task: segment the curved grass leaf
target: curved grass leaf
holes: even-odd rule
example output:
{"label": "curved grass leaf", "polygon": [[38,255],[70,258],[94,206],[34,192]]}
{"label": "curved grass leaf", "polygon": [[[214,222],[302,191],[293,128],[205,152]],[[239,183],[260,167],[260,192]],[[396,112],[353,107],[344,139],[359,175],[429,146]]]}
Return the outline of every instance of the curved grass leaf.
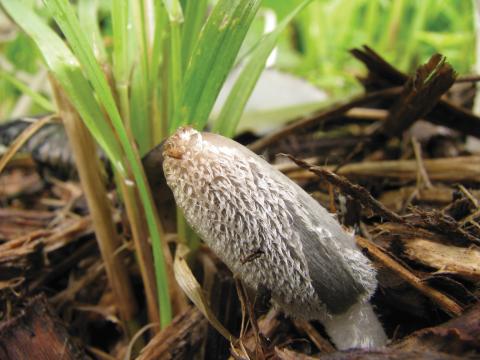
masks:
{"label": "curved grass leaf", "polygon": [[111,0],[112,38],[113,43],[112,54],[112,64],[113,72],[120,110],[121,115],[126,127],[132,129],[130,117],[130,100],[129,95],[132,64],[129,54],[134,41],[129,40],[134,38],[130,33],[129,16],[130,2],[123,0]]}
{"label": "curved grass leaf", "polygon": [[206,23],[201,31],[197,44],[189,60],[183,83],[181,98],[173,119],[169,125],[169,131],[173,132],[179,125],[190,124],[200,129],[204,127],[222,85],[231,69],[249,27],[260,5],[261,0],[220,0],[214,8]]}
{"label": "curved grass leaf", "polygon": [[18,79],[13,75],[4,70],[0,69],[0,78],[3,78],[14,86],[24,94],[28,95],[33,101],[35,103],[41,107],[45,110],[51,112],[55,111],[55,107],[50,100],[45,97],[40,93],[30,88],[29,84],[26,84]]}
{"label": "curved grass leaf", "polygon": [[229,330],[224,327],[213,312],[205,295],[203,290],[193,274],[185,258],[189,252],[189,248],[182,244],[178,244],[173,267],[176,280],[184,292],[206,318],[213,327],[227,340],[231,342],[237,339],[231,334]]}
{"label": "curved grass leaf", "polygon": [[133,23],[136,37],[135,42],[135,50],[137,53],[137,62],[134,66],[132,81],[132,94],[130,106],[130,114],[132,130],[141,153],[144,153],[153,146],[153,135],[150,124],[151,104],[149,96],[150,76],[151,71],[150,66],[150,58],[149,54],[151,50],[150,31],[147,21],[147,1],[143,0],[138,0],[134,1],[130,1],[132,9]]}
{"label": "curved grass leaf", "polygon": [[102,120],[104,116],[94,96],[90,85],[83,75],[80,65],[71,52],[62,41],[33,11],[21,1],[15,0],[1,0],[0,2],[6,11],[12,18],[34,41],[39,48],[49,68],[58,80],[81,115],[92,134],[119,172],[125,174],[125,170],[122,163],[122,152],[112,130],[106,122]]}
{"label": "curved grass leaf", "polygon": [[265,66],[265,64],[271,52],[275,46],[280,35],[290,22],[311,0],[305,0],[288,15],[282,21],[276,28],[276,29],[263,37],[252,52],[248,61],[234,85],[214,125],[214,131],[231,138],[235,133],[235,131],[246,104]]}
{"label": "curved grass leaf", "polygon": [[95,58],[93,52],[86,36],[83,32],[81,25],[75,15],[73,7],[67,0],[47,0],[45,1],[55,20],[64,34],[73,51],[82,65],[87,77],[92,84],[98,99],[107,113],[127,159],[144,208],[148,226],[152,241],[154,259],[160,308],[161,326],[164,327],[170,323],[172,315],[168,284],[168,276],[161,244],[160,228],[156,218],[156,212],[151,195],[146,183],[146,178],[141,165],[140,156],[131,142],[123,123],[112,93],[106,78]]}
{"label": "curved grass leaf", "polygon": [[182,65],[184,70],[186,69],[190,56],[201,29],[202,25],[207,14],[208,0],[189,0],[186,2],[185,15],[185,20],[182,32]]}
{"label": "curved grass leaf", "polygon": [[6,151],[0,158],[0,172],[1,174],[8,163],[22,147],[40,128],[52,121],[52,116],[47,116],[34,122],[21,132],[15,139],[8,147]]}
{"label": "curved grass leaf", "polygon": [[184,19],[183,17],[183,13],[181,5],[179,0],[163,0],[166,9],[169,16],[170,21],[173,22],[182,23]]}
{"label": "curved grass leaf", "polygon": [[99,10],[99,0],[83,0],[79,1],[77,6],[79,19],[82,24],[85,31],[90,36],[90,40],[95,53],[96,58],[103,64],[107,59],[107,54],[104,43],[99,26],[98,12]]}

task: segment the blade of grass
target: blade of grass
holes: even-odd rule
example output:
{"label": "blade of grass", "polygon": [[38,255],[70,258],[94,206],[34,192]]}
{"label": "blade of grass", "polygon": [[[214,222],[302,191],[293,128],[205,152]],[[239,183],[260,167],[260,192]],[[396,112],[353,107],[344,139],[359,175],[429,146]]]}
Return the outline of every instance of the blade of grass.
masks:
{"label": "blade of grass", "polygon": [[130,114],[132,121],[132,130],[139,148],[140,153],[144,153],[153,146],[153,136],[150,125],[151,101],[149,90],[150,88],[150,56],[151,48],[149,40],[150,36],[146,18],[146,7],[145,0],[134,0],[130,2],[133,9],[133,21],[136,37],[136,41],[138,56],[138,64],[136,64],[133,76],[132,91],[131,113]]}
{"label": "blade of grass", "polygon": [[327,7],[325,2],[320,2],[316,1],[311,6],[309,10],[302,13],[300,17],[300,42],[299,46],[301,51],[304,55],[304,66],[312,68],[318,68],[322,74],[328,74],[328,41],[318,41],[319,37],[323,39],[328,38],[329,23],[329,17],[327,13]]}
{"label": "blade of grass", "polygon": [[194,45],[197,40],[203,23],[207,13],[208,0],[187,0],[185,12],[185,20],[182,32],[182,64],[184,72],[187,67]]}
{"label": "blade of grass", "polygon": [[34,122],[30,125],[18,136],[15,139],[8,147],[4,154],[0,158],[0,175],[8,163],[15,155],[20,149],[30,138],[30,137],[42,127],[52,121],[52,116],[47,116]]}
{"label": "blade of grass", "polygon": [[161,82],[160,76],[162,67],[165,63],[166,54],[163,53],[164,44],[167,36],[169,19],[162,2],[157,1],[154,5],[154,22],[153,39],[151,59],[151,71],[150,86],[152,106],[151,119],[152,132],[153,140],[153,144],[158,144],[162,139],[166,137],[168,130],[167,122],[169,117],[163,115],[163,101],[165,97],[166,91],[161,91],[168,88],[168,83]]}
{"label": "blade of grass", "polygon": [[55,108],[51,101],[38,92],[31,89],[31,87],[19,80],[13,75],[5,71],[0,69],[0,78],[3,78],[14,86],[24,94],[27,94],[33,101],[35,103],[41,107],[45,110],[49,112],[54,112]]}
{"label": "blade of grass", "polygon": [[169,41],[170,47],[169,52],[170,56],[169,63],[170,84],[169,88],[170,92],[170,99],[171,117],[175,112],[179,102],[180,92],[182,81],[183,70],[182,67],[182,45],[181,28],[183,21],[183,13],[180,1],[176,0],[164,0],[163,2],[167,11],[169,22]]}
{"label": "blade of grass", "polygon": [[107,54],[102,37],[99,26],[98,11],[99,4],[98,0],[83,0],[79,1],[77,6],[79,19],[87,34],[89,34],[91,43],[96,57],[103,64],[107,59]]}
{"label": "blade of grass", "polygon": [[129,2],[124,0],[112,0],[112,15],[113,49],[112,54],[113,70],[116,88],[119,99],[120,113],[121,111],[122,118],[127,128],[131,128],[130,118],[129,91],[129,81],[131,70],[131,66],[128,53],[129,49],[129,12]]}
{"label": "blade of grass", "polygon": [[389,11],[388,29],[384,32],[382,37],[379,43],[381,49],[388,50],[392,49],[395,45],[399,36],[399,32],[401,21],[404,18],[406,10],[406,4],[405,0],[399,0],[392,2],[389,6]]}
{"label": "blade of grass", "polygon": [[175,277],[180,286],[185,293],[207,319],[214,328],[226,339],[231,342],[237,341],[236,339],[220,322],[213,312],[209,305],[202,288],[194,276],[185,259],[189,251],[188,247],[183,244],[179,244],[175,256],[174,267]]}
{"label": "blade of grass", "polygon": [[128,217],[137,255],[138,264],[144,285],[147,311],[148,317],[150,323],[158,324],[160,320],[159,313],[156,286],[155,275],[152,256],[150,246],[148,242],[148,230],[145,226],[145,220],[141,206],[141,202],[138,196],[136,189],[129,186],[125,182],[120,180],[117,183],[121,189],[126,212]]}
{"label": "blade of grass", "polygon": [[177,107],[179,103],[181,90],[183,71],[182,67],[181,38],[181,22],[176,18],[170,18],[169,39],[170,39],[169,46],[170,44],[169,52],[170,56],[169,61],[169,98],[170,102],[169,107],[171,109],[169,119],[173,119],[174,114],[177,112]]}
{"label": "blade of grass", "polygon": [[409,32],[408,36],[409,40],[408,46],[405,47],[405,50],[402,54],[398,65],[400,69],[409,69],[413,64],[411,63],[414,58],[415,53],[418,51],[418,35],[425,27],[428,16],[428,12],[432,9],[433,5],[431,1],[427,0],[423,0],[414,6],[414,10],[415,9],[412,23],[409,28]]}
{"label": "blade of grass", "polygon": [[233,136],[246,104],[265,66],[265,64],[271,52],[275,46],[280,35],[294,17],[312,1],[310,0],[305,0],[285,17],[275,30],[263,37],[252,52],[248,61],[234,85],[214,125],[214,131],[228,137]]}
{"label": "blade of grass", "polygon": [[55,75],[79,112],[92,134],[105,152],[119,173],[126,175],[122,160],[123,158],[121,149],[116,141],[116,137],[109,125],[105,122],[103,114],[93,94],[91,87],[83,76],[80,65],[70,51],[56,34],[28,7],[20,1],[12,0],[0,0],[0,2],[6,11],[12,18],[34,41],[39,48],[49,68]]}
{"label": "blade of grass", "polygon": [[150,119],[149,121],[151,101],[149,99],[147,79],[146,74],[143,68],[140,64],[136,64],[132,70],[133,70],[129,92],[130,96],[130,104],[129,102],[130,116],[131,132],[138,145],[138,150],[142,155],[152,147],[153,137],[149,128]]}
{"label": "blade of grass", "polygon": [[367,7],[365,19],[366,27],[365,25],[366,31],[366,44],[373,44],[376,38],[376,29],[378,26],[379,7],[380,5],[378,0],[369,0],[366,5]]}
{"label": "blade of grass", "polygon": [[[94,57],[92,50],[85,35],[81,30],[81,26],[76,17],[72,6],[67,0],[46,0],[47,5],[51,11],[55,20],[64,34],[73,51],[83,66],[84,70],[94,89],[100,102],[105,109],[109,117],[124,151],[135,181],[132,185],[137,186],[144,209],[150,234],[152,238],[153,251],[156,270],[157,288],[160,307],[161,327],[167,326],[171,322],[172,315],[169,291],[169,281],[165,261],[169,255],[167,252],[162,251],[161,233],[163,233],[157,220],[156,212],[141,164],[140,157],[133,143],[133,139],[129,139],[108,84],[106,79]],[[175,284],[170,281],[172,292],[175,288]]]}
{"label": "blade of grass", "polygon": [[201,32],[196,46],[192,54],[193,61],[189,64],[184,78],[180,103],[173,120],[169,125],[169,131],[173,132],[178,126],[189,123],[198,128],[204,127],[222,85],[231,69],[249,27],[260,5],[261,0],[220,0],[214,8]]}
{"label": "blade of grass", "polygon": [[[136,81],[139,76],[139,68],[135,69],[132,82],[130,81],[132,66],[131,57],[128,50],[136,46],[137,38],[131,32],[131,20],[129,16],[129,10],[132,2],[112,0],[112,9],[113,43],[114,43],[113,56],[115,83],[119,101],[120,112],[130,138],[134,138],[131,133],[132,125],[130,118],[131,107],[135,117],[134,125],[138,125],[140,121],[145,121],[147,114],[142,112],[146,109],[137,97],[144,89],[137,90],[138,86],[142,86],[141,81]],[[137,254],[137,260],[144,286],[148,316],[151,323],[159,323],[160,319],[158,306],[157,291],[151,248],[148,242],[149,234],[141,202],[136,189],[129,186],[121,179],[116,183],[122,193],[126,211],[130,224],[133,240]],[[133,104],[130,108],[130,99]]]}
{"label": "blade of grass", "polygon": [[170,21],[180,23],[184,22],[183,21],[183,13],[181,5],[179,0],[163,0],[166,10],[169,16]]}
{"label": "blade of grass", "polygon": [[52,85],[55,96],[74,157],[80,180],[88,205],[94,227],[97,240],[110,284],[115,296],[117,307],[129,337],[133,335],[138,327],[135,321],[135,316],[138,309],[131,282],[128,275],[128,271],[121,253],[116,253],[122,244],[117,232],[105,186],[105,180],[102,176],[103,166],[100,162],[98,156],[92,158],[92,154],[96,154],[94,142],[77,112],[71,104],[56,81],[52,79]]}
{"label": "blade of grass", "polygon": [[[336,32],[336,46],[338,50],[335,53],[336,55],[333,60],[335,63],[339,63],[344,62],[346,58],[348,58],[350,54],[348,52],[350,40],[353,34],[351,26],[340,26]],[[337,16],[338,23],[349,24],[355,24],[355,15],[359,12],[361,4],[358,0],[352,2],[348,0],[339,3],[338,7],[334,11]]]}

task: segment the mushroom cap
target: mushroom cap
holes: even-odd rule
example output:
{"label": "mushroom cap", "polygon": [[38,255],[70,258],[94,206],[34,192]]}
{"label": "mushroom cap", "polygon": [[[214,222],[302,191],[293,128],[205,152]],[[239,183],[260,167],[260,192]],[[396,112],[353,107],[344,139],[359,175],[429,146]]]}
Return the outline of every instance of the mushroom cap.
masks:
{"label": "mushroom cap", "polygon": [[183,211],[187,220],[193,228],[231,270],[249,285],[255,288],[264,287],[271,292],[273,300],[291,315],[302,318],[323,320],[331,315],[345,313],[352,305],[368,301],[376,287],[375,272],[368,259],[357,249],[352,235],[347,234],[333,216],[301,188],[259,156],[232,140],[212,133],[201,133],[189,127],[181,128],[166,141],[163,148],[163,166],[167,184],[172,190],[177,204]]}

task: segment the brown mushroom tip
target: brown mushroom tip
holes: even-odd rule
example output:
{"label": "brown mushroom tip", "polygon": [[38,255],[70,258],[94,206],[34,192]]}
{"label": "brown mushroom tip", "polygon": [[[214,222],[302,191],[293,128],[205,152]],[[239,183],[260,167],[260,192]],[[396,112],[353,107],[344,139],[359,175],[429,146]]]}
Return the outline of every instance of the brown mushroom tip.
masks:
{"label": "brown mushroom tip", "polygon": [[192,127],[190,126],[183,126],[178,128],[174,134],[167,139],[163,147],[163,156],[181,160],[188,147],[189,142],[192,136],[199,133]]}

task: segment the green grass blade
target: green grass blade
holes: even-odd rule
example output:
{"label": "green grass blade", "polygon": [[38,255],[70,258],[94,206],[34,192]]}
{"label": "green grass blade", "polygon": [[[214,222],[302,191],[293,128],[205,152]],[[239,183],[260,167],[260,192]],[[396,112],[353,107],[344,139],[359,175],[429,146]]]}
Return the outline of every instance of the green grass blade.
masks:
{"label": "green grass blade", "polygon": [[35,103],[41,107],[45,110],[51,112],[55,112],[55,107],[51,101],[38,92],[33,90],[26,84],[19,80],[13,75],[5,71],[0,69],[0,78],[4,79],[10,83],[23,93],[28,95],[33,101]]}
{"label": "green grass blade", "polygon": [[143,154],[151,148],[151,140],[149,126],[149,113],[150,108],[147,79],[143,68],[141,65],[133,66],[133,71],[130,88],[130,102],[129,109],[130,107],[131,129],[133,134],[137,142],[140,153]]}
{"label": "green grass blade", "polygon": [[163,96],[167,98],[165,102],[168,108],[164,112],[168,119],[162,119],[171,123],[176,113],[176,108],[178,107],[180,98],[183,74],[182,61],[181,30],[184,19],[182,6],[179,0],[163,0],[163,4],[165,8],[168,18],[168,28],[164,29],[167,36],[164,46],[164,52],[165,60],[163,68],[164,73],[163,76],[167,82],[163,86]]}
{"label": "green grass blade", "polygon": [[129,10],[129,2],[124,0],[112,0],[112,4],[111,6],[112,10],[111,14],[112,18],[113,46],[112,52],[113,70],[116,82],[127,82],[129,77],[130,71],[128,52],[128,42],[129,38],[128,34],[129,22],[128,16]]}
{"label": "green grass blade", "polygon": [[86,75],[95,90],[99,100],[104,107],[116,129],[121,127],[122,129],[119,133],[120,137],[124,131],[120,116],[112,93],[104,73],[96,60],[90,43],[85,33],[81,31],[82,27],[77,18],[73,6],[66,0],[46,0],[45,2],[55,20],[65,36],[70,47],[80,63],[83,67]]}
{"label": "green grass blade", "polygon": [[90,35],[90,40],[94,50],[96,58],[102,63],[106,62],[107,58],[107,54],[102,37],[99,26],[98,12],[99,4],[99,0],[83,0],[78,2],[78,16],[81,23],[86,33]]}
{"label": "green grass blade", "polygon": [[397,66],[401,69],[409,69],[411,65],[411,61],[414,59],[414,55],[418,52],[418,34],[425,28],[426,22],[428,18],[429,12],[433,8],[433,4],[430,0],[425,0],[416,4],[412,23],[409,28],[409,34],[408,38],[410,39],[408,46],[406,46],[400,59]]}
{"label": "green grass blade", "polygon": [[155,18],[154,25],[152,50],[151,59],[151,76],[150,86],[152,97],[152,111],[151,115],[153,142],[154,144],[158,144],[166,135],[168,131],[168,127],[167,122],[169,117],[163,115],[166,110],[164,108],[165,94],[162,90],[168,88],[167,82],[164,83],[160,78],[162,66],[166,66],[164,57],[166,56],[163,51],[165,42],[165,35],[168,31],[169,20],[162,2],[155,2],[154,13]]}
{"label": "green grass blade", "polygon": [[234,134],[237,126],[246,104],[265,66],[265,64],[280,35],[290,22],[311,0],[305,0],[285,17],[275,30],[263,37],[252,52],[248,61],[234,85],[214,125],[214,131],[231,138]]}
{"label": "green grass blade", "polygon": [[182,84],[182,79],[183,73],[182,64],[181,41],[180,28],[180,24],[170,20],[170,40],[169,44],[170,46],[169,50],[170,56],[169,63],[169,98],[170,102],[169,106],[170,110],[170,119],[174,119],[175,114],[177,114],[177,109],[180,99]]}
{"label": "green grass blade", "polygon": [[185,12],[185,20],[182,32],[182,57],[183,69],[186,70],[194,45],[197,40],[203,23],[207,13],[208,0],[187,0]]}
{"label": "green grass blade", "polygon": [[187,69],[183,83],[180,105],[176,114],[169,127],[170,133],[180,125],[189,123],[200,129],[204,127],[222,85],[231,69],[249,27],[260,5],[261,0],[220,0],[214,8],[201,32],[196,46],[192,54],[192,60]]}
{"label": "green grass blade", "polygon": [[179,24],[183,22],[183,13],[181,5],[179,0],[163,0],[166,9],[169,16],[170,21],[173,22],[179,23]]}
{"label": "green grass blade", "polygon": [[102,120],[104,116],[93,95],[92,88],[82,74],[80,64],[61,40],[32,10],[21,1],[15,0],[0,0],[4,8],[12,18],[33,40],[40,50],[49,68],[56,77],[81,115],[92,134],[120,173],[125,174],[125,170],[122,161],[122,152],[111,129],[106,122]]}
{"label": "green grass blade", "polygon": [[129,93],[131,66],[129,59],[129,11],[129,1],[121,0],[112,0],[111,6],[113,49],[112,53],[113,71],[117,93],[119,98],[119,105],[122,118],[127,127],[131,127],[130,118],[130,108]]}
{"label": "green grass blade", "polygon": [[153,136],[150,125],[150,114],[151,110],[150,91],[150,51],[151,45],[149,40],[150,36],[146,16],[146,0],[135,0],[131,2],[133,10],[133,22],[136,34],[137,54],[138,63],[135,65],[132,94],[135,94],[135,99],[132,97],[130,116],[132,120],[132,129],[141,153],[144,153],[153,146]]}
{"label": "green grass blade", "polygon": [[75,15],[72,5],[66,0],[46,0],[47,5],[51,11],[55,20],[64,34],[70,46],[84,68],[85,72],[93,87],[100,102],[108,114],[131,168],[144,207],[150,234],[152,239],[154,258],[160,306],[161,326],[163,327],[170,323],[172,315],[169,293],[166,267],[161,246],[160,230],[155,216],[156,212],[146,181],[139,155],[135,150],[130,141],[106,79],[94,57],[93,52],[79,22]]}

